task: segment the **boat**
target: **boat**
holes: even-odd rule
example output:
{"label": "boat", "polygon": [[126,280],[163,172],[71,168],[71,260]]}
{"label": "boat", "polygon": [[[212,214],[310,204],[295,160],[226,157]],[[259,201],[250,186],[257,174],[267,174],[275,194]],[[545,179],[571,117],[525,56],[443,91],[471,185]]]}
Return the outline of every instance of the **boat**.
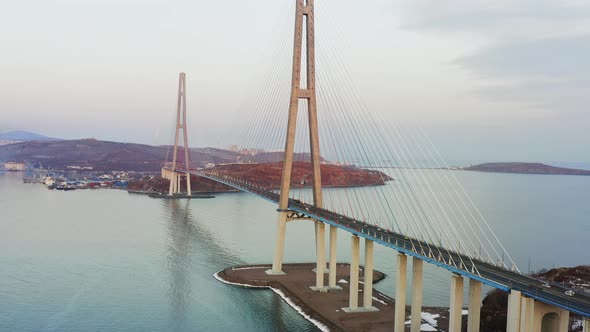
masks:
{"label": "boat", "polygon": [[66,186],[64,187],[60,186],[56,186],[55,188],[56,190],[69,191],[76,190],[76,188],[74,187]]}
{"label": "boat", "polygon": [[151,194],[147,196],[151,198],[170,199],[208,199],[215,198],[215,196],[208,194],[204,194],[202,193],[189,195],[183,194],[179,194],[169,195],[161,193],[157,193],[155,194]]}
{"label": "boat", "polygon": [[65,191],[69,191],[77,189],[77,188],[76,184],[69,183],[65,182],[62,182],[54,186],[54,189],[59,190]]}

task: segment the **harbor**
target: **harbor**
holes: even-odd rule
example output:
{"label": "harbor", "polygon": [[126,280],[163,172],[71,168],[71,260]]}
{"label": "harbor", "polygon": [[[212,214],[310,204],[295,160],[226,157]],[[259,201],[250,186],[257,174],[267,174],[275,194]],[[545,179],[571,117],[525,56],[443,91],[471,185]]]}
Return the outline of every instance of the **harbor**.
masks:
{"label": "harbor", "polygon": [[27,176],[23,177],[23,183],[28,184],[41,184],[50,190],[56,190],[67,191],[89,189],[127,189],[128,183],[131,178],[127,173],[117,174],[114,172],[110,174],[102,173],[101,174],[91,173],[45,172],[39,171],[31,173]]}

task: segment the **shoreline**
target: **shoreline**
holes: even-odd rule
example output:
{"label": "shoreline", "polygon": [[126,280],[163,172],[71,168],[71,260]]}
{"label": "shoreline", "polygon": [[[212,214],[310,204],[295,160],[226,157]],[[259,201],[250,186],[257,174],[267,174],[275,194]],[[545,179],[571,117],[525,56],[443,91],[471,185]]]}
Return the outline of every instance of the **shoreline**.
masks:
{"label": "shoreline", "polygon": [[308,315],[303,309],[296,304],[282,291],[271,286],[258,286],[254,285],[244,284],[233,282],[228,281],[219,276],[219,275],[223,270],[215,273],[214,276],[215,279],[225,284],[247,288],[258,289],[269,289],[278,295],[288,304],[299,313],[299,314],[312,323],[322,331],[327,332],[331,330],[328,327],[320,321],[317,320]]}
{"label": "shoreline", "polygon": [[[349,286],[349,263],[338,263],[337,280],[341,290],[330,290],[326,293],[320,293],[313,291],[308,287],[315,282],[315,274],[312,270],[316,263],[283,264],[283,269],[290,277],[268,275],[264,272],[272,266],[268,264],[242,265],[228,268],[215,273],[214,278],[226,284],[238,287],[256,289],[268,289],[273,291],[302,316],[323,331],[348,331],[352,330],[373,331],[389,331],[393,329],[394,318],[395,300],[373,288],[372,305],[380,310],[375,312],[364,312],[346,313],[341,309],[348,306]],[[440,307],[424,307],[422,311],[422,327],[431,330],[436,331],[448,328],[448,308]],[[359,308],[362,308],[362,294],[363,276],[362,268],[359,272]],[[375,269],[373,284],[380,282],[387,276],[381,272]],[[404,325],[409,329],[409,317],[411,308],[406,304]],[[466,311],[464,311],[463,319],[467,318]]]}

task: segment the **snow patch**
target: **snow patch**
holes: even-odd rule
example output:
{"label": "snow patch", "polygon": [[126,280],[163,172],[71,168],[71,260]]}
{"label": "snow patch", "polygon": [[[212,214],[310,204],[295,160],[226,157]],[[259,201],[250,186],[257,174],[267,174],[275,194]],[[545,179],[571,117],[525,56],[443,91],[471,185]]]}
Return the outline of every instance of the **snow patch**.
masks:
{"label": "snow patch", "polygon": [[420,331],[438,331],[438,329],[428,324],[422,324],[420,328]]}
{"label": "snow patch", "polygon": [[340,283],[344,283],[344,284],[348,283],[345,279],[341,279],[337,282]]}
{"label": "snow patch", "polygon": [[259,269],[268,268],[267,266],[263,266],[259,267],[247,267],[237,268],[233,268],[231,269],[235,271],[244,270]]}
{"label": "snow patch", "polygon": [[269,288],[278,295],[302,316],[311,322],[322,331],[326,332],[330,331],[328,327],[320,322],[312,318],[304,312],[301,308],[296,305],[280,290],[272,287],[262,286],[256,286],[245,284],[236,283],[227,281],[223,279],[218,275],[221,271],[214,274],[214,278],[226,284],[244,287],[253,288]]}
{"label": "snow patch", "polygon": [[388,304],[384,301],[380,299],[377,299],[379,298],[373,296],[372,299],[383,304],[383,305],[387,305]]}
{"label": "snow patch", "polygon": [[[423,332],[424,331],[437,331],[437,329],[431,330],[425,330],[423,329],[426,325],[431,327],[432,328],[437,327],[438,325],[437,318],[441,317],[440,316],[439,314],[434,314],[423,312],[421,314],[421,320],[425,321],[428,324],[423,324],[421,328]],[[406,326],[407,325],[411,324],[411,320],[405,322]],[[409,318],[412,319],[410,314]]]}
{"label": "snow patch", "polygon": [[253,285],[236,283],[228,281],[223,279],[218,275],[221,271],[214,274],[214,278],[226,284],[244,287],[251,288],[269,288],[266,286],[257,286]]}
{"label": "snow patch", "polygon": [[422,320],[426,321],[428,324],[435,327],[438,326],[437,318],[441,317],[440,316],[439,314],[421,313],[421,316]]}
{"label": "snow patch", "polygon": [[270,287],[273,291],[277,294],[286,302],[300,314],[305,318],[311,322],[322,331],[328,332],[329,330],[327,326],[326,326],[320,322],[312,318],[308,315],[299,307],[292,302],[281,290]]}
{"label": "snow patch", "polygon": [[[461,313],[463,315],[468,315],[468,310],[464,309],[463,309]],[[450,309],[446,310],[450,312],[451,310]]]}

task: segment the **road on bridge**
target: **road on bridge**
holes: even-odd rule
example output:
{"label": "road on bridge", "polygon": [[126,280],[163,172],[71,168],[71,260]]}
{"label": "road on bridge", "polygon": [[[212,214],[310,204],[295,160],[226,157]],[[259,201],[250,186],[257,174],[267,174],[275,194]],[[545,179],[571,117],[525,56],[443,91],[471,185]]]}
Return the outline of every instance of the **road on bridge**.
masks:
{"label": "road on bridge", "polygon": [[[551,304],[581,315],[590,318],[590,297],[586,295],[577,293],[572,296],[565,295],[565,289],[552,284],[548,289],[545,282],[463,255],[433,244],[425,242],[388,230],[321,208],[293,199],[289,199],[289,209],[311,218],[336,226],[346,231],[379,243],[393,249],[419,258],[455,273],[463,275],[469,278],[478,280],[493,287],[507,291],[511,289],[520,291],[525,295],[545,303]],[[279,194],[235,179],[216,176],[213,172],[177,170],[177,172],[188,173],[206,178],[258,196],[274,203],[279,203]],[[429,252],[419,251],[418,248],[430,248]],[[437,257],[433,257],[435,252],[442,253]]]}

